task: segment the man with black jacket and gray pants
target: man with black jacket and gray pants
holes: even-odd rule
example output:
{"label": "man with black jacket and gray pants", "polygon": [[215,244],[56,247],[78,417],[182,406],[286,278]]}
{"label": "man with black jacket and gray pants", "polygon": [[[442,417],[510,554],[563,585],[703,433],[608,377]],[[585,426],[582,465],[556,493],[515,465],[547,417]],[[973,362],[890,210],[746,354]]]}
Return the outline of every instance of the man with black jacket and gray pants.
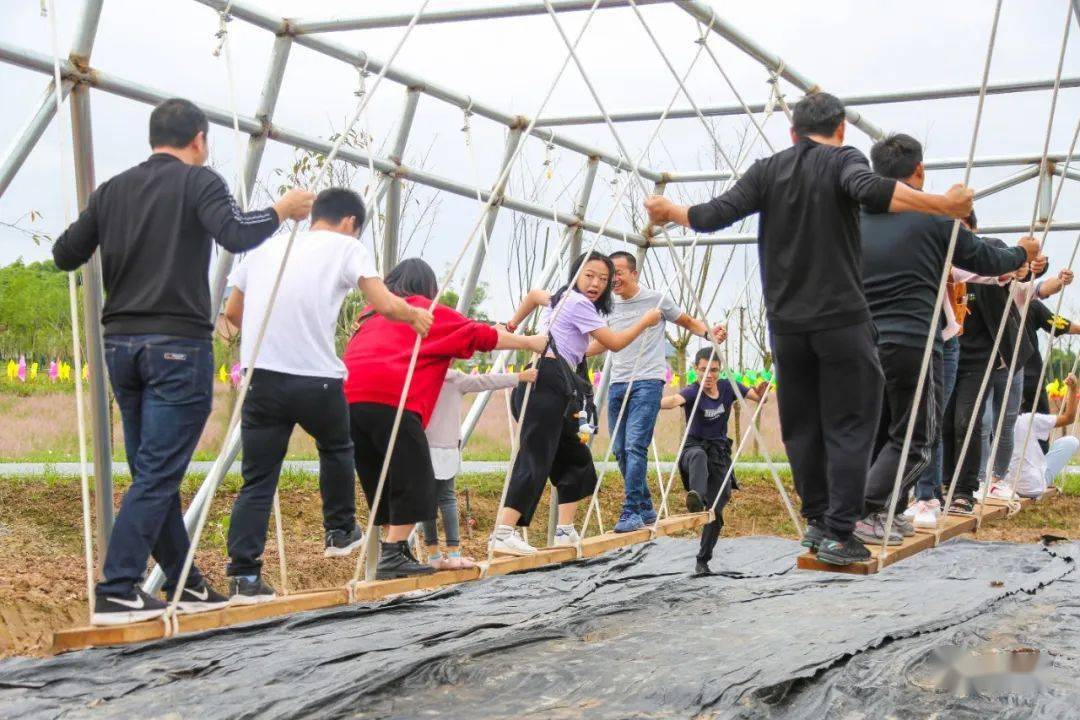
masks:
{"label": "man with black jacket and gray pants", "polygon": [[793,109],[792,147],[755,162],[727,192],[709,202],[691,207],[679,206],[660,196],[647,197],[645,204],[652,224],[672,222],[703,232],[721,229],[751,214],[759,212],[758,245],[763,289],[777,374],[777,391],[783,438],[808,527],[803,541],[824,563],[845,564],[870,558],[868,550],[852,536],[855,524],[863,513],[864,488],[880,410],[882,383],[874,333],[862,287],[859,205],[881,212],[911,211],[960,217],[970,212],[972,192],[959,184],[943,195],[926,194],[873,173],[861,152],[844,144],[845,112],[841,101],[825,92],[805,96]]}
{"label": "man with black jacket and gray pants", "polygon": [[[208,273],[213,240],[231,252],[244,252],[258,246],[287,219],[300,220],[309,215],[313,194],[290,189],[272,207],[242,213],[219,174],[203,166],[208,158],[206,115],[188,100],[170,99],[157,106],[150,116],[149,139],[153,154],[145,161],[105,182],[90,196],[86,208],[53,246],[54,261],[61,270],[74,270],[100,251],[106,297],[102,314],[107,368],[121,414],[132,483],[116,516],[105,559],[102,581],[96,586],[92,624],[115,625],[160,617],[167,605],[138,588],[151,553],[165,572],[167,594],[174,590],[190,546],[181,511],[179,488],[211,408],[213,368],[211,304]],[[227,599],[210,588],[197,568],[192,567],[177,608],[184,613],[223,607]]]}
{"label": "man with black jacket and gray pants", "polygon": [[[887,514],[912,409],[917,402],[918,413],[908,452],[889,544],[900,544],[903,535],[914,535],[914,527],[902,516],[909,491],[929,461],[940,431],[944,409],[942,399],[942,343],[938,323],[941,313],[935,304],[955,219],[919,213],[864,213],[861,217],[864,286],[866,298],[878,333],[877,348],[886,381],[880,428],[880,445],[869,472],[865,500],[866,516],[856,524],[855,537],[866,543],[882,543]],[[1035,238],[1023,237],[1016,248],[996,248],[960,226],[952,262],[958,268],[990,277],[1012,272],[1035,258],[1039,245]],[[871,150],[872,170],[885,177],[895,179],[919,191],[925,180],[921,143],[910,136],[896,133],[876,143]],[[925,344],[934,324],[934,349],[921,401],[915,395]]]}

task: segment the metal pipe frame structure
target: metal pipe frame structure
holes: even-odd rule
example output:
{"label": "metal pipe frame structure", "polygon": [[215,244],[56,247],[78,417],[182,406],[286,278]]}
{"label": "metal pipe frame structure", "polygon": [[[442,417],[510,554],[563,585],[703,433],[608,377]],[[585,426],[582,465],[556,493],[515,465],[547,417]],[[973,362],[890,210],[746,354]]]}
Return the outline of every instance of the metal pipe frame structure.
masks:
{"label": "metal pipe frame structure", "polygon": [[[599,163],[627,172],[632,167],[618,154],[601,150],[555,132],[551,127],[602,121],[599,115],[540,119],[530,136],[587,158],[586,178],[571,213],[503,195],[504,188],[479,188],[405,165],[402,157],[420,93],[509,128],[511,138],[519,137],[529,120],[392,66],[385,77],[406,87],[406,101],[391,156],[382,158],[352,148],[339,154],[342,161],[373,169],[381,175],[367,199],[371,208],[384,196],[398,204],[394,185],[406,179],[442,191],[482,201],[497,196],[486,220],[489,236],[500,206],[564,225],[560,246],[540,275],[542,284],[550,283],[568,246],[572,252],[579,251],[582,230],[633,243],[642,251],[657,243],[639,233],[606,228],[584,216]],[[194,0],[203,5],[276,35],[259,104],[253,116],[239,116],[239,129],[250,135],[242,180],[251,192],[268,138],[308,152],[327,153],[332,143],[273,124],[273,114],[291,47],[294,43],[354,67],[380,72],[386,63],[350,46],[313,36],[322,32],[406,26],[411,16],[399,14],[324,20],[285,19],[263,12],[252,0]],[[153,106],[173,94],[94,69],[88,64],[104,0],[86,0],[67,60],[61,64],[62,92],[71,96],[77,190],[81,207],[94,186],[89,90],[93,88]],[[100,261],[95,256],[83,271],[87,356],[90,368],[99,547],[106,547],[112,512],[111,452],[100,314],[102,295]],[[638,5],[670,2],[804,93],[817,92],[821,87],[717,15],[708,4],[697,0],[637,0]],[[0,162],[0,196],[5,191],[55,114],[50,80],[46,92]],[[963,97],[977,94],[977,87],[958,86],[845,96],[849,122],[873,138],[881,137],[881,130],[851,106]],[[520,0],[506,3],[493,2],[426,14],[419,23],[426,24],[546,14],[544,2]],[[1030,166],[979,191],[986,196],[1038,175],[1041,157],[1030,154],[977,158],[975,167]],[[52,57],[0,42],[0,61],[52,76]],[[637,173],[658,185],[730,179],[729,172],[665,172],[638,166]],[[989,88],[991,94],[1039,91],[1051,86],[1050,80],[999,82]],[[233,258],[223,251],[215,271],[212,297],[216,316]],[[698,237],[698,246],[756,243],[756,234]],[[233,114],[221,108],[200,104],[211,122],[231,129]],[[592,0],[553,0],[552,5],[559,13],[590,9]],[[613,120],[631,122],[659,118],[655,110],[618,113]],[[927,160],[927,170],[963,168],[964,158]],[[1026,233],[1027,222],[984,227],[983,233]],[[724,116],[743,112],[741,106],[702,107],[703,115]],[[1066,157],[1051,154],[1049,172],[1078,181],[1080,174],[1054,167]],[[484,252],[479,249],[469,273],[473,288],[483,268]],[[1053,222],[1053,230],[1080,230],[1080,221]],[[396,246],[396,235],[388,222],[383,253]],[[225,450],[230,462],[239,450],[239,438],[229,438]],[[462,430],[466,440],[480,414],[471,411]],[[601,9],[628,6],[627,0],[599,0]],[[694,117],[695,111],[674,109],[668,117]],[[1080,87],[1080,76],[1062,80],[1063,87]],[[675,246],[691,246],[692,238],[674,239]],[[484,396],[471,409],[481,411],[488,398]],[[462,297],[466,307],[472,293],[467,285]],[[1080,0],[1073,0],[1077,17],[1080,23]]]}
{"label": "metal pipe frame structure", "polygon": [[[839,97],[845,106],[876,105],[978,96],[980,88],[976,85],[926,88],[898,91],[844,95]],[[1054,78],[1037,80],[1013,81],[995,83],[987,86],[986,95],[1006,94],[1053,89]],[[536,124],[540,127],[562,127],[605,123],[603,116],[596,114],[554,116],[540,118]],[[647,108],[614,112],[610,115],[612,122],[639,122],[657,120],[663,114],[663,109]],[[746,111],[738,104],[703,105],[698,108],[705,117],[741,116]],[[667,113],[667,120],[696,118],[697,114],[693,108],[676,108]],[[1080,87],[1080,75],[1061,79],[1061,88]],[[754,113],[764,113],[766,108],[764,102],[746,106]]]}

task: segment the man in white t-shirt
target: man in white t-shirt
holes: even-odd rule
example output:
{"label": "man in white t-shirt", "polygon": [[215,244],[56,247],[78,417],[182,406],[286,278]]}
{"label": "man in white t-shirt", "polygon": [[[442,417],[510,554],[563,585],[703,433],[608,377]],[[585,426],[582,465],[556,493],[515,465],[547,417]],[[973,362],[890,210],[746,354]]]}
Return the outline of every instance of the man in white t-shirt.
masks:
{"label": "man in white t-shirt", "polygon": [[[1067,427],[1076,420],[1078,402],[1076,377],[1070,373],[1066,379],[1067,395],[1063,410],[1057,415],[1038,413],[1024,413],[1018,417],[1014,428],[1015,436],[1014,452],[1009,475],[1015,473],[1016,463],[1020,462],[1020,471],[1015,490],[1021,497],[1036,498],[1042,495],[1080,447],[1080,439],[1067,435],[1053,441],[1045,454],[1038,441],[1048,441],[1051,431],[1058,427]],[[991,497],[1001,496],[991,488]],[[1031,428],[1030,439],[1027,432],[1030,424]]]}
{"label": "man in white t-shirt", "polygon": [[[366,213],[359,194],[344,188],[329,188],[318,195],[312,208],[310,230],[296,236],[266,328],[242,411],[243,485],[233,505],[228,538],[230,593],[232,603],[251,604],[272,599],[276,593],[260,577],[270,511],[289,441],[296,423],[314,437],[318,449],[326,557],[347,556],[362,544],[362,533],[355,519],[355,484],[348,409],[342,389],[346,368],[335,352],[335,332],[342,303],[348,293],[359,288],[366,303],[387,318],[411,324],[422,337],[426,335],[433,317],[426,309],[414,308],[386,288],[369,252],[357,238]],[[230,276],[231,291],[226,306],[225,317],[242,331],[240,364],[245,369],[252,364],[254,347],[285,252],[288,237],[279,234],[245,257]]]}
{"label": "man in white t-shirt", "polygon": [[[630,532],[655,523],[656,515],[647,481],[648,453],[659,411],[668,367],[665,355],[664,322],[646,330],[629,345],[613,357],[608,399],[609,429],[614,427],[623,404],[628,404],[614,442],[614,454],[624,479],[624,505],[614,532]],[[667,295],[640,285],[636,257],[631,253],[619,251],[610,255],[615,267],[613,311],[608,318],[608,326],[617,331],[633,325],[649,310],[659,307],[664,321],[674,323],[703,338],[709,330],[704,323],[688,315]],[[712,329],[719,343],[727,336],[721,324]],[[594,341],[590,346],[590,354],[604,350]]]}

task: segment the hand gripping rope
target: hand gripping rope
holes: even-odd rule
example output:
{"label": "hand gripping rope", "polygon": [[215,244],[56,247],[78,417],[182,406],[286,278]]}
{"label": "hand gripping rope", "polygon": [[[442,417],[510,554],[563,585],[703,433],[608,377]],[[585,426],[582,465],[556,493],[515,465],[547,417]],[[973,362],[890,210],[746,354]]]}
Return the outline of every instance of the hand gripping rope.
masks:
{"label": "hand gripping rope", "polygon": [[[246,396],[265,332],[298,229],[298,223],[294,223],[277,275],[268,300],[266,311],[262,319],[253,349],[250,364],[246,370],[239,389],[233,413],[225,437],[231,435],[239,423],[243,403]],[[430,0],[425,0],[414,15],[386,64],[377,76],[371,92],[361,98],[345,129],[336,140],[312,186],[317,188],[327,175],[341,146],[367,106],[373,94],[408,38]],[[224,461],[223,455],[219,455],[211,471],[216,480],[215,487],[211,489],[211,496],[202,507],[188,553],[178,581],[175,593],[163,618],[166,636],[174,634],[176,627],[176,609],[190,571],[202,532],[209,514],[212,496],[224,468],[219,467]]]}

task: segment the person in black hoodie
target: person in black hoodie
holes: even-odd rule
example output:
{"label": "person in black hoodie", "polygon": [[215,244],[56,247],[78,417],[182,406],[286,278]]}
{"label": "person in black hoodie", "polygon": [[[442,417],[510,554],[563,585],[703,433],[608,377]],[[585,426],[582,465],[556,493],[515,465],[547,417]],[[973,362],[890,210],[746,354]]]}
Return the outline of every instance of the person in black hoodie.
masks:
{"label": "person in black hoodie", "polygon": [[851,535],[863,512],[864,488],[880,411],[882,378],[871,319],[862,288],[859,205],[878,212],[914,211],[961,218],[970,212],[973,192],[958,184],[942,196],[924,193],[872,172],[864,154],[845,144],[845,109],[838,98],[820,91],[802,98],[793,110],[792,147],[755,162],[727,192],[711,201],[691,207],[677,205],[659,195],[644,200],[651,224],[672,222],[702,232],[717,230],[759,212],[758,238],[761,278],[775,362],[783,438],[808,527],[803,541],[824,563],[845,564],[869,558],[869,551]]}
{"label": "person in black hoodie", "polygon": [[[884,526],[910,416],[916,401],[915,393],[926,342],[933,324],[934,347],[899,490],[896,519],[889,544],[898,544],[904,535],[915,533],[902,514],[909,491],[930,460],[932,448],[937,441],[943,414],[942,391],[942,340],[937,328],[942,314],[935,304],[955,219],[918,213],[864,213],[860,216],[863,247],[863,278],[867,300],[878,334],[877,349],[886,379],[879,446],[868,477],[865,502],[866,516],[856,524],[855,534],[862,542],[879,543],[885,538]],[[1014,248],[995,248],[961,226],[958,231],[953,263],[956,267],[982,275],[995,276],[1015,271],[1036,257],[1040,245],[1035,238],[1025,237]],[[873,171],[921,190],[925,181],[921,143],[907,134],[894,134],[876,143],[870,151]]]}
{"label": "person in black hoodie", "polygon": [[[151,619],[164,613],[166,605],[138,588],[151,553],[165,572],[167,593],[175,588],[190,546],[181,511],[179,487],[212,406],[213,358],[209,263],[214,241],[234,254],[251,250],[271,236],[286,219],[300,220],[308,216],[315,196],[307,191],[289,190],[271,207],[242,213],[219,174],[206,167],[208,121],[203,111],[185,99],[168,99],[156,107],[149,118],[149,141],[153,152],[148,159],[101,184],[90,196],[80,216],[57,240],[52,250],[55,263],[61,270],[74,270],[99,252],[106,295],[102,315],[107,372],[120,410],[132,483],[119,509],[105,555],[102,580],[96,586],[92,624],[112,625]],[[177,607],[183,613],[222,607],[228,600],[209,587],[196,567],[192,567]]]}

